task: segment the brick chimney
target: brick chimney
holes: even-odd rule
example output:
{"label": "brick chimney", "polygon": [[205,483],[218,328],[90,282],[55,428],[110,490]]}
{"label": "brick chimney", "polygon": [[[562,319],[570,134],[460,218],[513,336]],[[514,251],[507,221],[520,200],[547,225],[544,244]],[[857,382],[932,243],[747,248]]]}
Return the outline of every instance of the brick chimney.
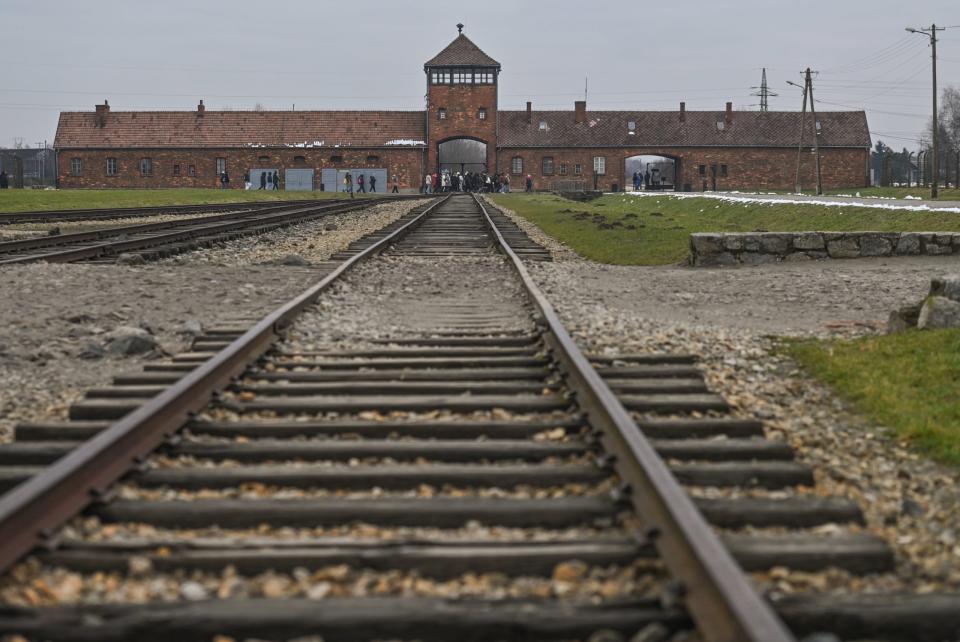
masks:
{"label": "brick chimney", "polygon": [[532,123],[532,102],[528,101],[526,104],[526,118],[528,123]]}
{"label": "brick chimney", "polygon": [[197,107],[197,116],[199,117],[203,117],[205,112],[205,106],[202,99],[201,99]]}
{"label": "brick chimney", "polygon": [[586,101],[575,101],[575,123],[580,124],[584,123],[586,119]]}
{"label": "brick chimney", "polygon": [[685,102],[681,101],[679,109],[679,120],[681,123],[685,122],[686,116],[686,106]]}
{"label": "brick chimney", "polygon": [[95,106],[96,113],[96,117],[98,126],[102,128],[106,126],[107,116],[110,110],[109,105],[107,100],[105,98],[104,104]]}
{"label": "brick chimney", "polygon": [[733,102],[727,102],[725,112],[725,120],[726,124],[731,124],[733,117]]}

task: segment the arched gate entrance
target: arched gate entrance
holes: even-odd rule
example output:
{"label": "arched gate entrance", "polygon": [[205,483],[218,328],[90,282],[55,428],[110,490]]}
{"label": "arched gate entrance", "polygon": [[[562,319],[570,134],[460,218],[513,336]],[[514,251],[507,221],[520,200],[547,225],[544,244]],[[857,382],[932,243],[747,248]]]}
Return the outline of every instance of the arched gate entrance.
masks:
{"label": "arched gate entrance", "polygon": [[438,162],[440,171],[481,173],[487,171],[487,144],[475,139],[465,138],[455,138],[440,143],[438,147]]}

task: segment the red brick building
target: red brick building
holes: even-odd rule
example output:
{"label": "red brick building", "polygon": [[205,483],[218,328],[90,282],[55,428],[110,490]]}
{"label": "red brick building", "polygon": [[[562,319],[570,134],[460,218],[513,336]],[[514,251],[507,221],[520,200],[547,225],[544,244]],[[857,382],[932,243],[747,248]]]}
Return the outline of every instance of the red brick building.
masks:
{"label": "red brick building", "polygon": [[[498,81],[502,66],[462,34],[426,64],[427,104],[424,111],[207,111],[201,100],[195,111],[112,112],[106,101],[92,112],[62,112],[55,141],[59,186],[66,188],[139,187],[217,187],[222,170],[229,172],[232,188],[243,188],[243,175],[250,174],[254,189],[260,187],[260,177],[277,175],[281,188],[337,190],[346,171],[376,178],[378,191],[385,191],[395,177],[402,189],[419,189],[425,173],[439,170],[510,173],[514,191],[530,176],[536,189],[621,189],[629,187],[634,170],[652,172],[654,185],[670,189],[687,190],[792,188],[795,184],[801,119],[800,112],[734,111],[730,103],[721,111],[687,111],[683,102],[677,111],[594,111],[578,100],[570,111],[536,111],[529,102],[525,111],[498,110]],[[816,127],[809,114],[804,121],[801,181],[808,186],[814,182],[813,137],[816,130],[822,161],[824,187],[855,187],[868,185],[870,136],[864,111],[818,112]]]}

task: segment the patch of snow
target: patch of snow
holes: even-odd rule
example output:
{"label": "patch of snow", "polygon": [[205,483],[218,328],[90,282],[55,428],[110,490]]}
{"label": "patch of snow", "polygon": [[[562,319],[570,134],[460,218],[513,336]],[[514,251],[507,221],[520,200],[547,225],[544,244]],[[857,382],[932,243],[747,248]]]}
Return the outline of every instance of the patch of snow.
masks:
{"label": "patch of snow", "polygon": [[960,214],[960,207],[931,207],[927,204],[913,205],[890,203],[878,203],[861,200],[839,201],[792,198],[764,198],[760,195],[753,197],[728,193],[681,193],[666,195],[641,192],[625,192],[622,194],[635,198],[671,198],[676,199],[699,198],[715,199],[729,203],[744,204],[775,205],[780,204],[803,205],[817,205],[831,207],[845,208],[856,207],[874,209],[929,212],[934,211]]}

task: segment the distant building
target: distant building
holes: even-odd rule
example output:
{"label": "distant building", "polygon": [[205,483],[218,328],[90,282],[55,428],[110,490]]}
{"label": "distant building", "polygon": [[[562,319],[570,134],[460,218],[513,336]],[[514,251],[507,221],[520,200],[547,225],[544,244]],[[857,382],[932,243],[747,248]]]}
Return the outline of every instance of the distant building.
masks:
{"label": "distant building", "polygon": [[[510,174],[515,190],[530,174],[536,189],[621,189],[632,184],[633,171],[649,166],[657,169],[658,188],[695,191],[721,189],[783,189],[795,186],[800,112],[734,111],[730,102],[720,111],[687,111],[683,102],[677,111],[589,111],[585,101],[575,101],[572,111],[538,111],[528,102],[526,110],[501,111],[498,106],[498,81],[502,66],[462,34],[425,65],[427,100],[426,111],[207,111],[201,100],[195,111],[111,111],[106,101],[92,112],[62,112],[57,129],[58,175],[60,187],[217,187],[220,171],[228,170],[231,188],[243,188],[242,176],[248,172],[256,189],[261,175],[277,171],[284,189],[340,189],[345,172],[376,176],[384,190],[395,175],[403,188],[418,189],[425,173],[445,170]],[[801,172],[805,186],[814,183],[813,138],[816,130],[822,155],[823,185],[830,188],[867,186],[869,180],[871,140],[864,111],[818,112],[816,128],[808,114],[805,125]]]}

